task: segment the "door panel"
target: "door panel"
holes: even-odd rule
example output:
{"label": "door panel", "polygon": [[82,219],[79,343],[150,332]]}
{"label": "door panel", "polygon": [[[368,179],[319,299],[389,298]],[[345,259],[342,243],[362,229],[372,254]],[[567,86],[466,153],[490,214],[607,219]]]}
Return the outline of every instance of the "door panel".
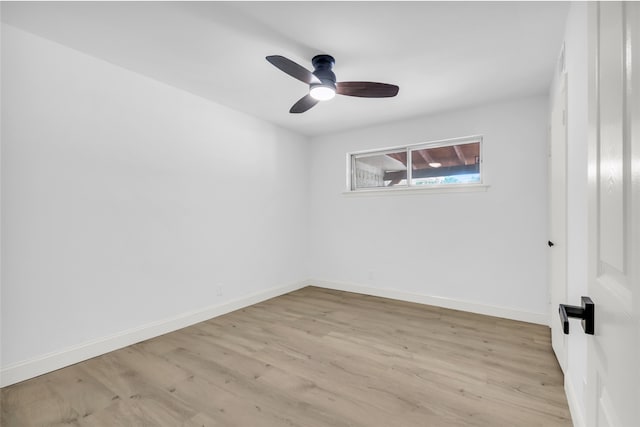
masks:
{"label": "door panel", "polygon": [[640,164],[637,121],[640,112],[636,98],[640,97],[638,73],[638,57],[640,53],[637,35],[640,23],[640,3],[605,2],[589,4],[589,19],[590,45],[589,118],[590,127],[589,150],[589,294],[595,304],[595,335],[589,338],[588,351],[587,418],[589,426],[638,426],[640,399],[640,377],[638,367],[640,352],[640,334],[638,310],[638,281],[639,247],[638,220],[640,213],[637,194],[640,190]]}
{"label": "door panel", "polygon": [[600,55],[600,80],[601,84],[600,97],[600,142],[599,146],[600,158],[600,200],[599,204],[600,214],[600,260],[604,268],[617,272],[624,272],[624,244],[623,147],[623,76],[622,70],[623,52],[622,4],[615,2],[601,6],[601,20],[607,23],[600,27],[599,51]]}
{"label": "door panel", "polygon": [[[567,129],[566,125],[567,109],[566,75],[560,78],[558,87],[554,96],[551,117],[551,129],[548,168],[549,166],[549,218],[550,240],[554,245],[549,248],[550,282],[551,307],[555,307],[567,301]],[[556,310],[552,310],[553,316],[551,324],[552,334],[552,346],[562,370],[566,372],[567,356],[567,337],[563,332],[561,324],[557,320]]]}

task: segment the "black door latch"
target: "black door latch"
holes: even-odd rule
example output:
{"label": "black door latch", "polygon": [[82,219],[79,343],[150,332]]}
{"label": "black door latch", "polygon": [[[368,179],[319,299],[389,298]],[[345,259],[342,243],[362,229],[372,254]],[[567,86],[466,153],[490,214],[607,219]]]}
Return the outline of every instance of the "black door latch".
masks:
{"label": "black door latch", "polygon": [[559,312],[560,318],[563,324],[563,330],[564,334],[569,334],[569,317],[578,318],[582,319],[582,326],[586,334],[594,335],[594,316],[595,306],[591,298],[582,295],[581,300],[582,306],[574,306],[562,304],[559,305]]}

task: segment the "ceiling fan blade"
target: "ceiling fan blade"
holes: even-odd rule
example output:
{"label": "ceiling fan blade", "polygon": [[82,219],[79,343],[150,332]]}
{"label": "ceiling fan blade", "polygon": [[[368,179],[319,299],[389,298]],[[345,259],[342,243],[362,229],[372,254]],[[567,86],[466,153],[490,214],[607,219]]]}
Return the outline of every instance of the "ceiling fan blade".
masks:
{"label": "ceiling fan blade", "polygon": [[319,79],[308,70],[302,66],[280,55],[266,56],[266,59],[276,67],[293,77],[307,84],[317,84],[321,83]]}
{"label": "ceiling fan blade", "polygon": [[398,86],[389,84],[372,82],[338,82],[336,85],[336,93],[338,94],[350,96],[372,98],[377,98],[392,97],[396,96],[399,90]]}
{"label": "ceiling fan blade", "polygon": [[308,110],[317,104],[319,101],[307,94],[295,103],[291,108],[289,112],[292,113],[302,113]]}

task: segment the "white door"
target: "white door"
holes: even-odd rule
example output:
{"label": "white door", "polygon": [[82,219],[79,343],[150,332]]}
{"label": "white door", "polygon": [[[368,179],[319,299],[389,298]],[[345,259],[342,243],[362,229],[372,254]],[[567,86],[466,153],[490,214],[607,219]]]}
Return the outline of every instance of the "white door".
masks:
{"label": "white door", "polygon": [[588,337],[588,377],[586,395],[587,422],[589,426],[633,427],[640,426],[640,202],[640,2],[603,2],[589,4],[589,208],[589,294],[595,305],[595,335]]}
{"label": "white door", "polygon": [[567,354],[567,336],[563,333],[562,326],[558,319],[557,307],[567,302],[567,142],[567,130],[566,126],[567,108],[566,75],[559,79],[559,84],[554,94],[551,117],[549,160],[549,225],[550,233],[549,237],[550,293],[552,312],[551,324],[552,334],[552,346],[563,372],[566,372]]}

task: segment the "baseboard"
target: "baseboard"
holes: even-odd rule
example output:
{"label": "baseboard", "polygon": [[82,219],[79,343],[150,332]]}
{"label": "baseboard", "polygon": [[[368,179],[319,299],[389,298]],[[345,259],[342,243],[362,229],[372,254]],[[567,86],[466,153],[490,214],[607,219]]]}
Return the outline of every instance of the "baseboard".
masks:
{"label": "baseboard", "polygon": [[548,326],[548,314],[524,311],[508,308],[449,298],[404,292],[393,289],[373,287],[366,285],[351,283],[309,279],[304,282],[306,285],[351,292],[429,305],[487,315],[532,323]]}
{"label": "baseboard", "polygon": [[22,381],[122,348],[161,335],[228,313],[301,288],[306,286],[306,281],[293,284],[277,287],[254,293],[244,297],[223,303],[188,312],[166,319],[144,325],[54,352],[6,366],[0,370],[0,388]]}
{"label": "baseboard", "polygon": [[573,424],[574,427],[586,427],[585,418],[581,406],[578,401],[578,397],[575,388],[574,384],[568,379],[567,375],[565,375],[564,387]]}

